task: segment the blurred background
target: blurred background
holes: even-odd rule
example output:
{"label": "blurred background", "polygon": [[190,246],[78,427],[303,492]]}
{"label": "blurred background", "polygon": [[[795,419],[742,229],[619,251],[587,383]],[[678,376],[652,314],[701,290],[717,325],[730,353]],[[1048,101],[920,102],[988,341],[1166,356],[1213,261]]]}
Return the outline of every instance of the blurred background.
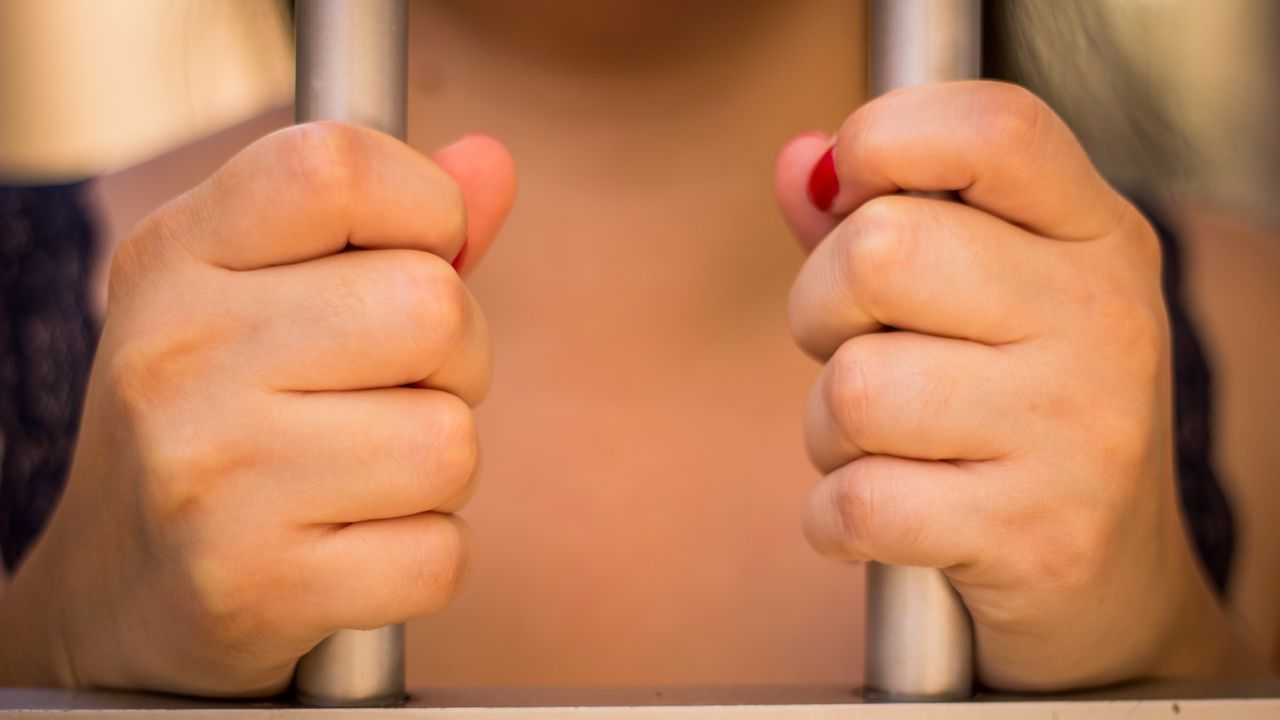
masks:
{"label": "blurred background", "polygon": [[[290,24],[282,2],[257,0],[0,0],[0,179],[21,184],[65,181],[122,169],[291,101],[292,85]],[[1123,185],[1140,185],[1153,170],[1150,159],[1135,153],[1135,140],[1105,112],[1079,112],[1105,101],[1126,112],[1132,99],[1117,94],[1114,57],[1089,46],[1072,25],[1083,17],[1095,28],[1105,25],[1126,57],[1126,64],[1163,102],[1187,143],[1174,149],[1180,167],[1170,180],[1201,195],[1280,222],[1280,208],[1273,200],[1280,183],[1280,4],[1265,0],[1097,0],[1073,1],[1029,0],[1012,5],[1014,14],[1047,15],[1025,55],[1043,60],[1040,74],[1026,79],[1054,98],[1111,177]]]}
{"label": "blurred background", "polygon": [[123,169],[291,101],[293,78],[291,27],[282,3],[264,0],[0,0],[0,174],[5,180],[31,183],[66,181]]}

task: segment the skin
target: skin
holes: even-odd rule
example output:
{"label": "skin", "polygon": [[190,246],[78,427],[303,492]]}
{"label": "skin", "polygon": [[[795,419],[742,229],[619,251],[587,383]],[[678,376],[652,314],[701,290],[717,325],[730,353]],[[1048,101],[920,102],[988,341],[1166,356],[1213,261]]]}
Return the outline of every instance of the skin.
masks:
{"label": "skin", "polygon": [[[481,545],[471,589],[454,608],[416,626],[418,681],[444,684],[854,681],[858,579],[803,552],[796,521],[819,551],[843,560],[877,559],[945,567],[976,618],[980,678],[997,687],[1046,690],[1140,677],[1248,674],[1259,668],[1195,567],[1172,493],[1168,341],[1158,289],[1158,249],[1148,226],[1094,174],[1069,132],[1028,94],[988,82],[923,88],[857,106],[857,10],[846,3],[746,4],[727,24],[658,3],[640,41],[617,49],[639,6],[621,3],[554,6],[593,29],[590,42],[510,43],[518,5],[415,6],[415,147],[435,147],[475,126],[501,137],[520,163],[522,194],[503,243],[465,290],[448,265],[467,236],[466,274],[478,267],[511,199],[515,178],[502,145],[476,136],[426,158],[396,144],[328,125],[288,131],[249,147],[197,189],[156,212],[131,235],[114,260],[106,326],[68,496],[0,606],[6,680],[247,695],[282,689],[298,654],[336,627],[369,627],[438,610],[452,595],[467,562],[462,524],[448,514],[469,494],[475,470],[469,407],[484,394],[487,350],[477,303],[500,346],[499,386],[478,420],[490,485],[467,510]],[[804,194],[809,169],[833,141],[799,129],[840,126],[834,140],[841,190],[830,213],[815,209]],[[898,190],[958,190],[965,204],[890,196]],[[771,185],[782,216],[808,254],[802,266],[767,199]],[[786,326],[821,368],[786,347]],[[337,255],[345,240],[370,249]]]}
{"label": "skin", "polygon": [[[982,81],[892,92],[867,104],[842,125],[833,148],[840,189],[827,217],[813,213],[797,191],[797,174],[827,142],[805,137],[785,148],[778,172],[779,202],[801,242],[813,248],[791,292],[791,327],[799,345],[826,363],[809,399],[804,427],[810,456],[826,476],[810,498],[804,529],[815,548],[837,558],[943,568],[974,617],[979,676],[997,688],[1042,690],[1102,684],[1151,675],[1179,675],[1234,663],[1240,650],[1197,566],[1178,509],[1172,459],[1169,336],[1160,290],[1160,244],[1145,219],[1099,177],[1070,133],[1045,105],[1021,88]],[[897,196],[898,191],[955,192],[961,202]],[[1208,621],[1209,633],[1182,633],[1177,629]]]}
{"label": "skin", "polygon": [[[40,630],[52,653],[27,666],[27,680],[55,677],[60,684],[149,688],[189,694],[235,695],[279,692],[287,684],[297,657],[335,629],[374,627],[437,611],[451,598],[466,571],[469,541],[465,524],[448,514],[466,501],[477,469],[478,447],[472,408],[487,392],[491,375],[489,339],[482,315],[451,263],[468,240],[470,254],[480,258],[510,206],[515,182],[511,160],[499,143],[476,135],[427,158],[397,141],[369,130],[323,123],[284,129],[245,149],[208,181],[152,216],[118,249],[111,273],[111,304],[88,392],[83,430],[63,501],[44,539],[10,591],[16,603],[50,597],[93,599],[61,603]],[[89,537],[95,553],[74,552]],[[100,612],[114,617],[104,633]]]}

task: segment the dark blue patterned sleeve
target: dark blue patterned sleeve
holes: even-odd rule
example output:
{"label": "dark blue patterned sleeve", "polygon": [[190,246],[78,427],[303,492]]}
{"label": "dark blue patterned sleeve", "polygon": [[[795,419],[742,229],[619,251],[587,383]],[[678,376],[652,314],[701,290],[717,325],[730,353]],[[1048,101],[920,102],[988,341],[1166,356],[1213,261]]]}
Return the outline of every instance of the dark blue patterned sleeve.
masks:
{"label": "dark blue patterned sleeve", "polygon": [[1147,210],[1146,214],[1161,239],[1163,263],[1163,288],[1171,332],[1175,419],[1175,445],[1177,477],[1182,509],[1202,566],[1220,595],[1226,596],[1235,546],[1235,530],[1231,507],[1214,466],[1214,434],[1211,372],[1190,311],[1186,302],[1183,284],[1183,261],[1177,237],[1159,215]]}
{"label": "dark blue patterned sleeve", "polygon": [[81,196],[84,184],[45,187],[0,187],[0,550],[5,568],[11,573],[40,532],[60,494],[70,463],[97,332],[86,298],[94,246],[94,232]]}

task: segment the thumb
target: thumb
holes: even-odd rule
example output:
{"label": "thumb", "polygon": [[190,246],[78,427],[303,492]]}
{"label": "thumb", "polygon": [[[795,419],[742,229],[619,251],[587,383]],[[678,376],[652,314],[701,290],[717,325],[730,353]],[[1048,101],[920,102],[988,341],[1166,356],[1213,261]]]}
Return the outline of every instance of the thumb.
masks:
{"label": "thumb", "polygon": [[818,243],[839,224],[840,218],[817,208],[811,196],[810,183],[814,168],[833,143],[825,133],[809,132],[794,137],[783,147],[776,162],[774,187],[775,197],[784,220],[806,253],[811,252]]}
{"label": "thumb", "polygon": [[431,155],[432,160],[453,177],[460,187],[466,204],[467,226],[467,241],[453,263],[461,275],[467,274],[477,266],[488,250],[509,213],[515,197],[517,182],[514,160],[504,145],[490,136],[479,134],[469,134]]}

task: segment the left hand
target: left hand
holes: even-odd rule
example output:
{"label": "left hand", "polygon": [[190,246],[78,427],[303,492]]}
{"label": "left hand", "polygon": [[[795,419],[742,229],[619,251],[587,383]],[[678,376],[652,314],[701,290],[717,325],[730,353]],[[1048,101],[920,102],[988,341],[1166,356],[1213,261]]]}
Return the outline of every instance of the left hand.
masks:
{"label": "left hand", "polygon": [[[811,458],[826,476],[813,493],[804,527],[819,551],[843,559],[942,568],[974,616],[978,675],[988,686],[1048,691],[1149,676],[1203,674],[1221,659],[1224,616],[1196,561],[1180,516],[1173,461],[1170,343],[1162,296],[1160,245],[1148,222],[1100,177],[1069,130],[1043,103],[1021,88],[989,81],[923,86],[890,93],[865,105],[844,123],[834,141],[832,173],[815,177],[815,199],[805,196],[811,170],[832,142],[811,134],[792,140],[778,161],[777,192],[784,216],[810,255],[792,289],[792,333],[803,348],[826,363],[807,405],[805,435]],[[900,191],[957,192],[959,201],[903,196]]]}

